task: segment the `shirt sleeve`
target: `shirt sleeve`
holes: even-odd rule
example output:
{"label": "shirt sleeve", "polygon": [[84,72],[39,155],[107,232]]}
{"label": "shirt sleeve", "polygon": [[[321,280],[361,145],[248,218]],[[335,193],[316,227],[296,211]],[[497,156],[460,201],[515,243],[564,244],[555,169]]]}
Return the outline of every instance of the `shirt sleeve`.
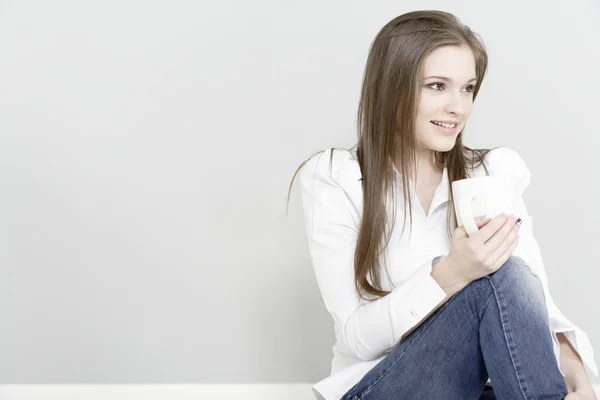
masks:
{"label": "shirt sleeve", "polygon": [[[367,302],[356,293],[354,279],[354,258],[362,209],[356,206],[340,183],[345,167],[348,172],[357,167],[348,152],[329,149],[309,160],[301,169],[300,178],[304,219],[309,251],[317,282],[326,308],[334,320],[337,339],[351,352],[350,356],[366,361],[375,359],[397,344],[403,335],[420,321],[446,297],[446,293],[431,276],[433,258],[420,265],[411,276],[395,287],[388,296]],[[345,178],[352,177],[356,182],[361,174],[346,174]],[[329,161],[333,150],[332,166]]]}
{"label": "shirt sleeve", "polygon": [[558,362],[560,358],[560,348],[557,333],[562,332],[580,356],[585,367],[598,378],[598,369],[594,359],[594,352],[589,339],[585,332],[563,315],[553,300],[549,289],[548,280],[539,246],[533,234],[532,218],[529,214],[522,195],[525,189],[529,186],[531,177],[530,171],[524,161],[516,151],[506,148],[493,149],[494,155],[493,169],[507,173],[514,184],[515,204],[515,210],[514,215],[521,218],[522,222],[519,233],[519,242],[512,255],[522,258],[534,274],[538,276],[542,284],[549,316],[549,325],[553,342],[554,352]]}

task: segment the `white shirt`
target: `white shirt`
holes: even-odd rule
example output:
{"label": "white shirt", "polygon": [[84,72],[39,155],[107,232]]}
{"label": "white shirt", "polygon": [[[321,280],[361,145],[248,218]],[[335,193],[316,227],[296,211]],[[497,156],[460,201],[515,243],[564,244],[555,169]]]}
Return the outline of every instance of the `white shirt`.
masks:
{"label": "white shirt", "polygon": [[[446,294],[430,274],[432,259],[439,255],[448,254],[451,244],[448,234],[447,215],[450,202],[448,197],[449,181],[447,167],[443,172],[442,179],[433,196],[427,216],[415,194],[412,179],[410,193],[413,211],[413,230],[410,236],[410,219],[407,214],[406,228],[401,238],[405,206],[402,190],[402,177],[395,168],[397,192],[397,218],[388,247],[384,253],[391,283],[384,271],[381,275],[383,289],[391,291],[389,295],[371,302],[361,299],[355,292],[353,261],[359,225],[363,209],[362,178],[355,147],[349,149],[329,149],[311,158],[300,171],[301,193],[308,246],[318,285],[326,308],[333,318],[336,341],[333,347],[333,356],[330,376],[313,385],[313,392],[317,399],[338,400],[390,351],[399,342],[401,337],[421,320],[445,298]],[[594,360],[594,351],[586,334],[562,314],[550,296],[547,277],[538,245],[532,233],[532,220],[523,201],[522,194],[530,182],[530,173],[525,163],[516,151],[503,147],[491,150],[486,156],[485,161],[490,175],[502,175],[513,181],[515,192],[515,215],[522,219],[519,242],[512,255],[521,256],[533,273],[539,277],[543,285],[549,317],[549,328],[553,341],[553,348],[559,368],[559,343],[555,333],[562,331],[581,357],[587,373],[598,376],[598,369]],[[481,165],[467,173],[468,177],[485,176],[485,171]],[[330,156],[333,151],[333,157],[330,171]]]}

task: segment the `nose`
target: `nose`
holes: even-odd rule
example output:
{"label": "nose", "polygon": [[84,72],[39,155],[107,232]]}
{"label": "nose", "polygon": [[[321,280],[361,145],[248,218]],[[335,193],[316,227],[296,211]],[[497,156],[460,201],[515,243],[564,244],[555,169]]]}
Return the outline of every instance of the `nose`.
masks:
{"label": "nose", "polygon": [[445,111],[452,114],[462,115],[466,112],[467,104],[471,99],[466,96],[463,92],[454,92],[449,91],[448,100],[446,104]]}

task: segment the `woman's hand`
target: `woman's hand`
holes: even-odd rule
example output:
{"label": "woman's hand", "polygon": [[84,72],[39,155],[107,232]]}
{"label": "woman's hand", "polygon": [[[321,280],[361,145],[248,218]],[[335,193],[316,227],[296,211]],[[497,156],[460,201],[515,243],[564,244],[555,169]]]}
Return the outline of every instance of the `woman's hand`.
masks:
{"label": "woman's hand", "polygon": [[563,399],[566,400],[597,400],[595,393],[589,393],[577,392],[578,391],[570,393]]}
{"label": "woman's hand", "polygon": [[518,231],[521,224],[516,224],[516,218],[503,213],[490,220],[479,216],[475,221],[479,229],[476,233],[469,237],[462,225],[456,228],[450,251],[446,257],[448,262],[452,267],[456,276],[467,283],[488,275],[498,270],[508,259],[512,254],[518,243]]}

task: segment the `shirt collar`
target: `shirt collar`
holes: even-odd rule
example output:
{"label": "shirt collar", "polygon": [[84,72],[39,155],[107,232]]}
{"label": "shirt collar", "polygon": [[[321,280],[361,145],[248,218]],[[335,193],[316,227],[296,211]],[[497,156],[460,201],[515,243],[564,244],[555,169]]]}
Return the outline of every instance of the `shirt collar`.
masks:
{"label": "shirt collar", "polygon": [[[431,212],[441,205],[449,201],[449,182],[448,169],[446,165],[444,165],[444,169],[442,175],[441,181],[439,185],[434,193],[430,207]],[[398,184],[401,185],[402,183],[402,175],[397,170],[394,163],[392,163],[397,180]],[[409,179],[410,187],[411,191],[414,192],[414,182]]]}
{"label": "shirt collar", "polygon": [[[444,165],[444,167],[441,180],[440,185],[449,185],[448,169],[446,165]],[[392,163],[393,168],[397,179],[401,180],[403,175],[399,173],[394,163]],[[412,186],[414,182],[409,178],[409,182],[411,182],[411,186]]]}

